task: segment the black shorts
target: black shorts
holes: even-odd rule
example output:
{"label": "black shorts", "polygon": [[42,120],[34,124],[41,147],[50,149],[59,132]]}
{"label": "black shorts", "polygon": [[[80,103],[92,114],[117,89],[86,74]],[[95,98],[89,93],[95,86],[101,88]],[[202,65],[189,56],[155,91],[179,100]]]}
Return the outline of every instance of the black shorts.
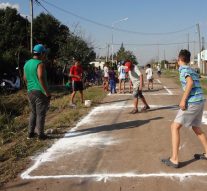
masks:
{"label": "black shorts", "polygon": [[83,91],[83,82],[81,81],[72,81],[72,87],[73,91]]}

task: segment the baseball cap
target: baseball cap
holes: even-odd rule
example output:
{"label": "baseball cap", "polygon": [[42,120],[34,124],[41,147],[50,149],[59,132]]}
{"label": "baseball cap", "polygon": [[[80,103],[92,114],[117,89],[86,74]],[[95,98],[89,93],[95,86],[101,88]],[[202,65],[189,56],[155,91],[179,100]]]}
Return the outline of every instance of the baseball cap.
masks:
{"label": "baseball cap", "polygon": [[33,51],[35,53],[42,53],[46,52],[46,51],[45,47],[41,44],[38,44],[34,46]]}
{"label": "baseball cap", "polygon": [[132,67],[132,63],[128,61],[125,63],[125,71],[128,72],[129,72],[130,68]]}

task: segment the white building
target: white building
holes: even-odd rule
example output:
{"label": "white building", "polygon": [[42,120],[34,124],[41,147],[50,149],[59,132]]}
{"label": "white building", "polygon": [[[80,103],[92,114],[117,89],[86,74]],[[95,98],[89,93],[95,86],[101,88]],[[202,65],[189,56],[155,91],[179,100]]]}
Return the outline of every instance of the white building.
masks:
{"label": "white building", "polygon": [[105,63],[104,61],[93,61],[89,63],[92,65],[93,65],[98,68],[100,67],[102,71]]}

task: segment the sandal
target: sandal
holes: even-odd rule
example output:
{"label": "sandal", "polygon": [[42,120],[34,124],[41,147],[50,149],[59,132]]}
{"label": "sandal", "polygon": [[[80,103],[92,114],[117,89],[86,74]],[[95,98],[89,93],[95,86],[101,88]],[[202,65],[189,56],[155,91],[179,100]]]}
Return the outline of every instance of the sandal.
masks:
{"label": "sandal", "polygon": [[176,164],[171,161],[169,157],[168,159],[162,159],[161,162],[170,167],[177,168],[179,168],[179,164]]}
{"label": "sandal", "polygon": [[206,158],[205,153],[201,154],[195,154],[194,157],[195,159],[200,160],[207,160],[207,156]]}
{"label": "sandal", "polygon": [[148,106],[144,106],[141,110],[141,111],[145,111],[151,108],[147,105]]}
{"label": "sandal", "polygon": [[138,113],[138,109],[133,109],[130,113],[130,114],[134,114]]}

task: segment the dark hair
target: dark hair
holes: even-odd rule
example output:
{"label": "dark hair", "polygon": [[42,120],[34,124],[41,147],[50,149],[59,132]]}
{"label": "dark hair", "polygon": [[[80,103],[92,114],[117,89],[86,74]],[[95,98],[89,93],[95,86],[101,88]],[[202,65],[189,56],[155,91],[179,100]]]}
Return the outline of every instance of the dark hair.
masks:
{"label": "dark hair", "polygon": [[151,65],[149,64],[145,65],[149,68],[151,68]]}
{"label": "dark hair", "polygon": [[179,59],[182,59],[180,60],[186,63],[189,63],[190,61],[191,54],[188,50],[184,49],[179,52],[179,57],[178,55]]}

